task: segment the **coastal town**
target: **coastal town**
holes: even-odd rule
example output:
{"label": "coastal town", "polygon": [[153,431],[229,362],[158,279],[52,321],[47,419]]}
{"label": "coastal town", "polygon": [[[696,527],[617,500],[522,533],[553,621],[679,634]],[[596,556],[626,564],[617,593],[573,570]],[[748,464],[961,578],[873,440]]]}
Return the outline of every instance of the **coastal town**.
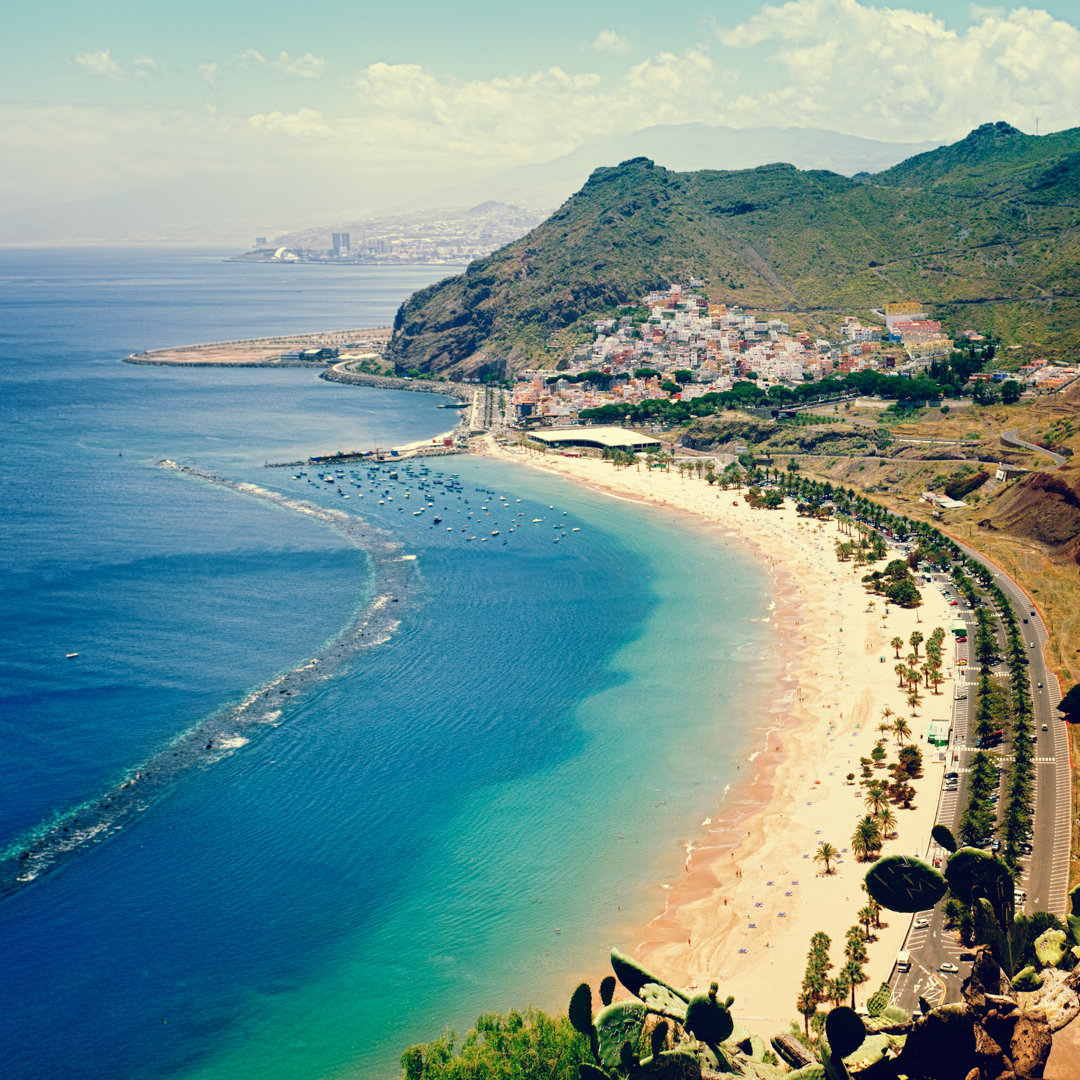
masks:
{"label": "coastal town", "polygon": [[[971,330],[953,340],[919,303],[886,303],[866,315],[875,321],[865,323],[855,315],[845,316],[836,338],[814,338],[807,331],[793,331],[786,321],[732,305],[712,303],[699,291],[704,283],[692,278],[687,286],[677,284],[648,294],[634,307],[617,317],[596,320],[594,342],[579,348],[559,373],[538,369],[522,371],[512,395],[513,415],[525,425],[574,423],[607,405],[632,407],[647,401],[691,402],[703,396],[732,390],[739,381],[750,381],[768,395],[770,407],[791,403],[798,387],[855,372],[874,371],[895,379],[917,379],[958,349],[983,350],[987,339]],[[1053,391],[1076,379],[1077,370],[1035,359],[1013,372],[974,372],[968,384],[1016,382],[1018,390]]]}

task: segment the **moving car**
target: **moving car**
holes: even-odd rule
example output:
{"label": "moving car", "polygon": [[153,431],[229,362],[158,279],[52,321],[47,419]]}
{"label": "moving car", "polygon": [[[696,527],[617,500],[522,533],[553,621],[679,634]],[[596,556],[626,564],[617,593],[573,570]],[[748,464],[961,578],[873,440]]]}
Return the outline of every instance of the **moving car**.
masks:
{"label": "moving car", "polygon": [[938,970],[943,973],[955,974],[959,972],[959,968],[954,964],[950,962],[945,962],[939,965]]}

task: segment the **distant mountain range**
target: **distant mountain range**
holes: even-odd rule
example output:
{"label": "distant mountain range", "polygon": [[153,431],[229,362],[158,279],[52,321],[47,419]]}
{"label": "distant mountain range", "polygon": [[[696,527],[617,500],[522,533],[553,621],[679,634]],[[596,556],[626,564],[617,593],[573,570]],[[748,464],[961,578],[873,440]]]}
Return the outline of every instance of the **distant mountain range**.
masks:
{"label": "distant mountain range", "polygon": [[879,170],[935,144],[886,143],[821,130],[764,128],[737,129],[699,124],[657,126],[588,143],[548,163],[521,166],[471,183],[431,188],[421,197],[387,199],[385,194],[345,210],[356,189],[338,170],[276,168],[271,174],[232,172],[179,176],[171,183],[150,185],[95,198],[0,213],[0,243],[127,242],[235,243],[241,251],[257,237],[280,238],[308,232],[359,231],[371,222],[391,218],[400,223],[419,213],[429,222],[433,210],[464,210],[492,200],[520,208],[529,216],[521,231],[542,220],[583,184],[594,168],[643,154],[672,169],[741,168],[782,160],[806,168],[825,168],[845,174]]}
{"label": "distant mountain range", "polygon": [[[582,186],[594,169],[643,155],[664,166],[677,171],[745,169],[772,162],[784,162],[805,169],[825,169],[846,175],[878,172],[906,158],[938,146],[940,142],[906,143],[884,142],[821,129],[768,127],[739,129],[725,126],[694,123],[677,125],[658,125],[588,143],[547,163],[519,166],[478,182],[442,189],[423,205],[462,206],[490,198],[548,214]],[[418,209],[419,203],[401,209]]]}
{"label": "distant mountain range", "polygon": [[996,333],[1008,341],[1040,344],[1049,356],[1080,345],[1080,128],[1037,138],[1000,123],[983,125],[958,143],[924,152],[870,176],[856,178],[779,163],[746,170],[675,172],[640,156],[593,172],[582,189],[528,235],[470,266],[465,273],[417,292],[398,313],[390,355],[402,367],[464,375],[553,361],[588,336],[591,318],[674,281],[704,278],[710,299],[766,311],[803,313],[810,321],[902,300],[924,301],[944,322]]}

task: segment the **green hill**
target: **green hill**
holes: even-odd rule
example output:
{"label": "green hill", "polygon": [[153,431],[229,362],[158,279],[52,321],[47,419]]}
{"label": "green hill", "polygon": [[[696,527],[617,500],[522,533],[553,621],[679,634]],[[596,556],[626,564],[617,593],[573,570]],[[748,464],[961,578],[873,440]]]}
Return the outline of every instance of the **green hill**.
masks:
{"label": "green hill", "polygon": [[389,355],[400,367],[456,374],[499,373],[531,364],[550,364],[589,336],[590,319],[673,281],[703,278],[709,299],[772,312],[803,313],[811,323],[901,300],[922,300],[954,331],[973,328],[1019,344],[1040,345],[1043,355],[1064,354],[1080,346],[1080,128],[1037,138],[1000,123],[983,125],[958,143],[921,154],[877,175],[855,179],[778,164],[740,171],[671,172],[642,157],[595,171],[581,190],[529,235],[470,265],[464,274],[415,293],[398,313]]}

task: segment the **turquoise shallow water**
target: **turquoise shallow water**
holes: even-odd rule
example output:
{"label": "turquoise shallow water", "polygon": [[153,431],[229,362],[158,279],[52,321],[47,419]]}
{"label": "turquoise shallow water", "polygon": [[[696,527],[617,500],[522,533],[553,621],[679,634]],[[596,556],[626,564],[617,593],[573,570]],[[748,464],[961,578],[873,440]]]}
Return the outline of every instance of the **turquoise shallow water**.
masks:
{"label": "turquoise shallow water", "polygon": [[[371,595],[368,561],[322,524],[152,467],[162,455],[368,517],[417,558],[393,638],[283,706],[280,718],[215,766],[189,771],[127,829],[2,902],[1,1053],[13,1077],[393,1077],[402,1048],[452,1026],[463,1032],[480,1011],[534,1003],[558,1009],[579,976],[602,965],[608,943],[632,946],[637,930],[663,906],[661,882],[680,872],[684,849],[746,755],[772,681],[767,576],[736,547],[717,544],[709,531],[496,461],[446,458],[427,477],[457,475],[461,494],[441,492],[448,532],[397,499],[380,506],[363,471],[349,501],[261,462],[353,438],[403,443],[446,427],[435,397],[330,386],[306,372],[173,372],[121,366],[116,357],[136,347],[389,320],[396,302],[438,270],[309,279],[296,267],[269,283],[254,267],[219,263],[212,253],[104,253],[16,253],[0,266],[0,301],[24,313],[0,338],[4,439],[0,492],[6,517],[2,729],[6,755],[0,822],[5,840],[92,795],[190,725],[313,654]],[[467,541],[494,512],[505,543]],[[563,543],[551,543],[551,524],[568,525]],[[508,529],[525,507],[528,525]]]}

